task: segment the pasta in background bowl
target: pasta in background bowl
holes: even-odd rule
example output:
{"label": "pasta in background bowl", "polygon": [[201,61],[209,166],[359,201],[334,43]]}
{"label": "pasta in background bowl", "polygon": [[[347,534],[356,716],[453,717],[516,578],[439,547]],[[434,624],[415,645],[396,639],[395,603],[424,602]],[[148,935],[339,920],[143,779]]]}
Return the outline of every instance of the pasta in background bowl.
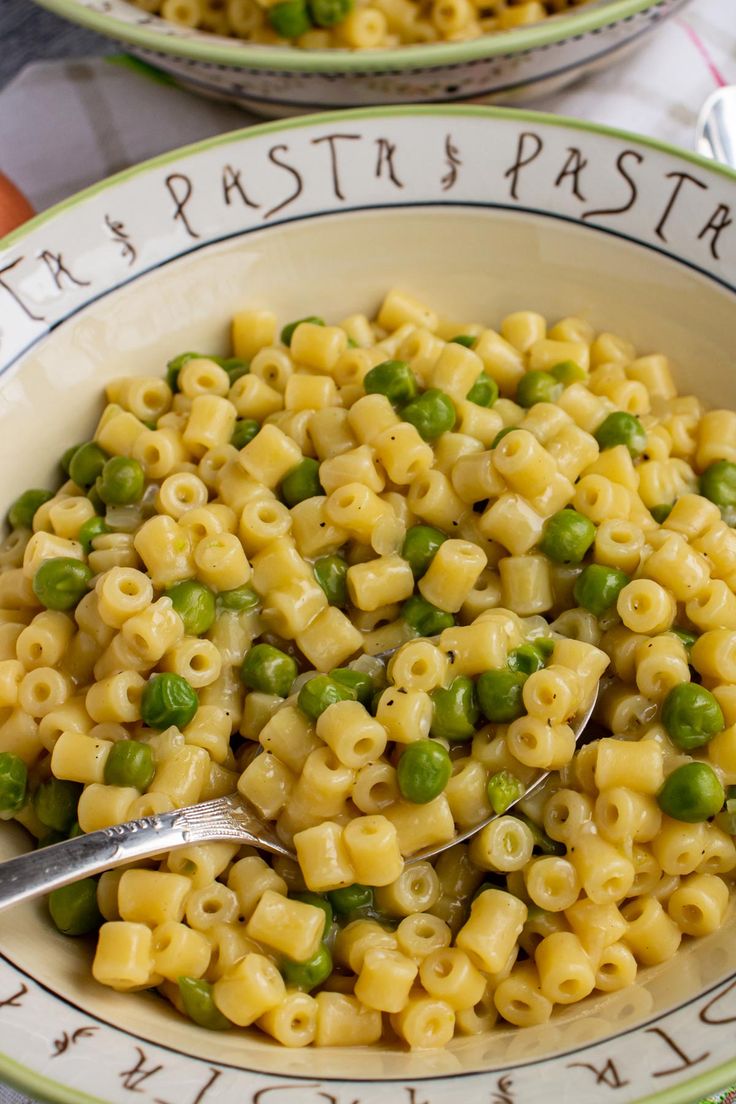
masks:
{"label": "pasta in background bowl", "polygon": [[589,72],[614,62],[655,31],[662,21],[683,8],[687,0],[589,0],[581,5],[575,0],[490,0],[486,7],[474,0],[376,0],[312,0],[308,9],[302,0],[290,0],[274,15],[276,5],[263,0],[169,0],[150,0],[104,0],[38,0],[56,13],[126,43],[132,53],[197,93],[226,100],[268,118],[345,106],[444,101],[519,102],[553,91]]}
{"label": "pasta in background bowl", "polygon": [[[101,388],[122,408],[133,401],[114,379],[160,376],[163,365],[187,348],[230,357],[230,320],[240,312],[274,310],[283,322],[322,312],[332,324],[356,315],[376,316],[389,286],[401,287],[442,314],[438,319],[404,295],[396,298],[395,324],[426,331],[454,363],[446,387],[474,360],[450,337],[486,335],[499,381],[499,327],[516,340],[535,316],[561,322],[556,337],[613,332],[604,363],[633,344],[639,353],[671,356],[678,389],[711,407],[728,408],[733,326],[734,244],[724,212],[734,203],[734,177],[715,167],[633,138],[557,120],[476,109],[394,110],[312,119],[301,125],[263,127],[162,158],[42,217],[3,243],[1,415],[3,430],[2,501],[8,506],[24,487],[57,486],[56,461],[70,442],[89,440],[99,417]],[[549,1021],[529,1028],[499,1027],[455,1039],[444,1051],[403,1051],[397,1042],[369,1048],[282,1049],[251,1032],[208,1033],[185,1022],[154,995],[109,993],[89,980],[90,947],[54,933],[43,905],[1,915],[0,999],[9,1001],[3,1076],[53,1100],[90,1097],[118,1102],[138,1086],[160,1100],[276,1096],[321,1099],[320,1093],[372,1102],[391,1092],[398,1098],[541,1099],[556,1091],[582,1103],[610,1085],[624,1101],[642,1100],[668,1085],[672,1101],[688,1101],[728,1080],[734,975],[731,922],[700,940],[687,940],[669,962],[645,952],[634,986],[558,1009]],[[614,729],[651,723],[652,688],[606,705]],[[303,364],[335,334],[312,323],[294,333]],[[572,148],[591,168],[582,188],[555,186]],[[367,171],[382,144],[391,146],[395,179]],[[0,839],[5,855],[28,845],[20,831],[6,825]],[[313,660],[340,635],[301,641]],[[182,384],[189,391],[208,362],[192,360]],[[675,185],[685,172],[702,185],[686,193]],[[350,133],[353,154],[343,161],[338,136]],[[322,725],[323,739],[338,746],[342,732]],[[366,608],[361,580],[356,572],[352,596]],[[659,371],[653,359],[644,370],[651,389]],[[611,372],[600,385],[622,385],[621,372]],[[469,462],[463,480],[478,479]],[[361,330],[348,329],[360,346]]]}

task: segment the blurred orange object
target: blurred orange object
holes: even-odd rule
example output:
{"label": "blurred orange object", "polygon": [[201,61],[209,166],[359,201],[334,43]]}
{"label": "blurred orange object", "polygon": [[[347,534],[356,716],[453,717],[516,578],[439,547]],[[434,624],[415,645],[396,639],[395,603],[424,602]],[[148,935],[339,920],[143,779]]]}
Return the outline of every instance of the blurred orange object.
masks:
{"label": "blurred orange object", "polygon": [[26,198],[9,179],[0,173],[0,237],[8,233],[34,215],[34,210]]}

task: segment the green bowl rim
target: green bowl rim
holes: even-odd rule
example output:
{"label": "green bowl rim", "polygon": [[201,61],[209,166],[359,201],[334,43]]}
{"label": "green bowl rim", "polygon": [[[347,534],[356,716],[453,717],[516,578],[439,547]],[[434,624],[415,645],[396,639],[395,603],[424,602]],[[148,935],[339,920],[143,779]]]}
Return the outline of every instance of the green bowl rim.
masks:
{"label": "green bowl rim", "polygon": [[[544,126],[565,126],[635,143],[675,157],[723,176],[736,185],[736,172],[725,166],[660,140],[592,122],[539,112],[479,105],[449,105],[437,104],[371,107],[306,115],[264,123],[220,134],[162,154],[119,172],[96,183],[42,212],[0,240],[0,253],[16,244],[48,221],[110,187],[180,158],[240,141],[246,137],[346,119],[410,115],[466,115],[528,122]],[[48,1078],[41,1072],[30,1069],[0,1050],[0,1074],[8,1084],[51,1104],[106,1104],[102,1100]],[[736,1057],[697,1075],[688,1081],[639,1099],[638,1104],[693,1104],[695,1098],[718,1091],[730,1081],[736,1080]],[[55,994],[60,1001],[68,1003],[64,997]],[[52,0],[57,3],[67,0]]]}
{"label": "green bowl rim", "polygon": [[296,50],[290,47],[253,46],[233,40],[233,46],[204,31],[191,38],[164,35],[146,25],[128,24],[109,15],[89,9],[78,0],[35,0],[47,9],[87,28],[144,50],[226,67],[312,74],[390,72],[428,69],[488,59],[510,57],[541,49],[615,25],[648,10],[660,7],[667,0],[610,0],[601,7],[581,7],[572,13],[552,17],[532,26],[467,41],[364,51],[332,50]]}

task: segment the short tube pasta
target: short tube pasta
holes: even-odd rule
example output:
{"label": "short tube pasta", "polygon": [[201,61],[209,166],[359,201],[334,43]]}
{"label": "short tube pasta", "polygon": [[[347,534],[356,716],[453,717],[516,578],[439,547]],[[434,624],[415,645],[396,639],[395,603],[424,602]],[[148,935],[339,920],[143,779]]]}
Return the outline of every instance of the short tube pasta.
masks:
{"label": "short tube pasta", "polygon": [[[522,308],[497,319],[455,321],[405,288],[393,288],[372,316],[306,303],[294,320],[244,302],[215,352],[170,352],[165,378],[132,373],[109,383],[88,442],[65,456],[70,478],[48,492],[22,493],[7,513],[12,532],[0,540],[0,806],[35,838],[90,832],[237,793],[293,854],[273,856],[232,839],[184,847],[100,877],[93,978],[121,993],[155,988],[184,1017],[196,991],[215,1019],[289,1047],[391,1044],[418,1052],[506,1025],[556,1032],[557,1007],[626,989],[678,954],[681,943],[717,932],[725,923],[736,859],[730,791],[736,781],[736,537],[724,499],[736,465],[736,413],[706,410],[695,396],[679,395],[669,361],[573,315],[556,320]],[[416,0],[369,0],[333,27],[307,30],[298,45],[363,47],[474,36],[498,26],[523,26],[568,3],[491,3],[491,14],[461,0],[440,0],[417,17]],[[281,7],[245,0],[166,0],[173,19],[262,42],[284,38]],[[576,720],[598,694],[591,729],[577,740]],[[525,1032],[509,1040],[509,1056],[525,1058],[531,1045]],[[593,1037],[582,1011],[578,1039]]]}

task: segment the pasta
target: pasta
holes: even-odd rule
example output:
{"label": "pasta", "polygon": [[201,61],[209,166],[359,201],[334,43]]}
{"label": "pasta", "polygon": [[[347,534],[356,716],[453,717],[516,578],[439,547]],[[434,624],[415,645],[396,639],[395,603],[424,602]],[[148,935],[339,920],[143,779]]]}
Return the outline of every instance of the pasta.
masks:
{"label": "pasta", "polygon": [[[312,0],[308,3],[290,0],[152,0],[131,0],[139,7],[178,25],[254,42],[291,45],[306,49],[338,48],[363,49],[446,40],[457,41],[533,25],[549,17],[574,8],[587,0],[397,0],[344,0],[338,5],[328,5],[322,0]],[[260,338],[266,343],[272,330],[271,314],[249,311],[239,331],[236,349],[247,349]],[[509,324],[508,331],[519,341],[522,334],[533,333],[533,327],[523,319],[528,312],[519,312],[521,322]],[[656,380],[657,364],[650,368],[646,357],[642,359],[642,379]],[[580,342],[559,340],[548,343],[555,347],[579,347]],[[556,356],[556,348],[549,348],[546,356]],[[540,363],[546,354],[543,349],[538,352]]]}
{"label": "pasta", "polygon": [[[155,989],[201,1027],[259,1029],[285,1046],[371,1045],[389,1031],[411,1049],[444,1046],[458,1033],[490,1031],[498,1018],[519,1027],[543,1024],[561,1006],[632,985],[639,971],[668,960],[684,940],[712,933],[724,922],[736,857],[736,540],[733,535],[736,458],[729,446],[736,416],[677,396],[667,362],[571,316],[553,325],[533,311],[516,311],[491,327],[455,327],[406,291],[392,290],[373,321],[359,314],[333,326],[311,317],[278,327],[271,312],[245,309],[232,320],[233,357],[182,354],[169,361],[166,379],[130,377],[112,382],[93,438],[62,458],[68,480],[57,493],[28,490],[9,509],[10,534],[0,546],[0,809],[44,843],[238,791],[272,826],[297,859],[267,859],[232,842],[193,846],[56,891],[49,900],[53,923],[67,935],[98,931],[92,975],[115,990]],[[410,0],[355,11],[341,41],[357,46],[415,18]],[[471,5],[435,0],[433,18],[456,34]],[[575,719],[594,698],[598,737],[576,748]],[[263,25],[246,4],[231,4],[222,15],[248,35]],[[491,5],[494,20],[532,18],[541,4]],[[422,853],[476,827],[475,834],[433,858]],[[205,0],[167,9],[193,19]],[[544,786],[523,797],[541,770],[551,774]]]}

